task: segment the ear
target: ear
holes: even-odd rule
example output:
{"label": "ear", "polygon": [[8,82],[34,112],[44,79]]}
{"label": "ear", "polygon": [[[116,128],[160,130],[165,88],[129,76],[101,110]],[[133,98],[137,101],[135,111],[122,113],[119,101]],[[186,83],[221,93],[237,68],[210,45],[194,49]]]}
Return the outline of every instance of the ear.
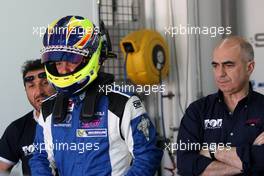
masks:
{"label": "ear", "polygon": [[247,64],[247,70],[249,74],[250,75],[251,75],[254,69],[255,65],[255,61],[249,61]]}

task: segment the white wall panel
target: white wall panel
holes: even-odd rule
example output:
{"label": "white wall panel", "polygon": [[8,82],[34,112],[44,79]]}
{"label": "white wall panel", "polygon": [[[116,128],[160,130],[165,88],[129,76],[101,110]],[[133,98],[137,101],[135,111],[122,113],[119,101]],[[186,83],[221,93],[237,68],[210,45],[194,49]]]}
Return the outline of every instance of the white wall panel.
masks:
{"label": "white wall panel", "polygon": [[254,84],[254,89],[262,93],[264,93],[264,59],[264,26],[263,13],[264,1],[262,0],[240,0],[237,5],[238,5],[238,32],[252,43],[253,47],[254,47],[255,57],[256,66],[252,76],[252,80]]}

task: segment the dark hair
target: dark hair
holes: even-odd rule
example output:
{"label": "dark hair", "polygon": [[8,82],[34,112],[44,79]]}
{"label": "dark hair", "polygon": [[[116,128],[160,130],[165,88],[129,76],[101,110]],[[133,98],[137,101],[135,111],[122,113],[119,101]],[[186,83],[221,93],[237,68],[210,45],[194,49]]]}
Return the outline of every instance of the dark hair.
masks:
{"label": "dark hair", "polygon": [[33,71],[41,69],[44,69],[44,64],[42,64],[40,59],[35,59],[37,60],[29,60],[25,62],[24,63],[22,67],[22,71],[23,79],[24,81],[25,76],[29,71]]}

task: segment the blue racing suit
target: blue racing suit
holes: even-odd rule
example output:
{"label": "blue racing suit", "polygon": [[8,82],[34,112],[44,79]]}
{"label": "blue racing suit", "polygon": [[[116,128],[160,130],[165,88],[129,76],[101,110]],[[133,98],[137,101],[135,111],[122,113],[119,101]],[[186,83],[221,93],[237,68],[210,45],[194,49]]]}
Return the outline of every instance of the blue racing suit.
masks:
{"label": "blue racing suit", "polygon": [[[132,176],[138,175],[143,176],[149,176],[154,175],[160,164],[163,152],[156,145],[156,131],[148,116],[142,103],[137,96],[131,96],[114,90],[107,95],[102,95],[98,101],[94,115],[94,120],[88,122],[84,122],[79,119],[83,104],[83,94],[73,96],[69,99],[66,118],[62,123],[54,124],[52,114],[44,115],[43,111],[41,119],[44,121],[38,125],[36,131],[35,145],[36,149],[34,154],[30,162],[31,172],[33,176],[44,176],[53,175],[55,167],[59,175],[68,176],[89,176],[109,176],[107,175],[119,176],[123,175]],[[52,102],[55,96],[46,100],[43,104]]]}

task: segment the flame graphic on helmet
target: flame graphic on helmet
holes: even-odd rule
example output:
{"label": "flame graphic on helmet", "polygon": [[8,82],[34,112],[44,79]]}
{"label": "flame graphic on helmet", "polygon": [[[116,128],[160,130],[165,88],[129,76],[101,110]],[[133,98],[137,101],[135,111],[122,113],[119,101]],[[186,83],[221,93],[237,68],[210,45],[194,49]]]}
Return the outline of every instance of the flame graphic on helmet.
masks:
{"label": "flame graphic on helmet", "polygon": [[[54,31],[57,34],[61,35],[65,35],[65,43],[66,47],[68,44],[69,38],[70,40],[71,35],[77,35],[79,39],[74,45],[70,45],[72,46],[81,49],[85,48],[87,44],[93,33],[94,28],[93,24],[89,21],[84,19],[78,19],[73,16],[69,20],[64,22],[64,24],[67,26],[62,26],[58,24],[63,22],[59,20],[52,21],[54,22],[48,26],[47,35],[48,33],[47,39],[48,41],[47,42],[48,44],[51,36],[52,35],[54,35]],[[59,26],[61,27],[56,27]]]}
{"label": "flame graphic on helmet", "polygon": [[68,41],[70,35],[72,32],[79,33],[80,36],[81,34],[81,39],[73,46],[79,48],[84,48],[87,43],[91,37],[93,32],[93,24],[87,20],[77,19],[74,17],[72,17],[69,22],[67,27],[68,27],[67,33],[66,37]]}

